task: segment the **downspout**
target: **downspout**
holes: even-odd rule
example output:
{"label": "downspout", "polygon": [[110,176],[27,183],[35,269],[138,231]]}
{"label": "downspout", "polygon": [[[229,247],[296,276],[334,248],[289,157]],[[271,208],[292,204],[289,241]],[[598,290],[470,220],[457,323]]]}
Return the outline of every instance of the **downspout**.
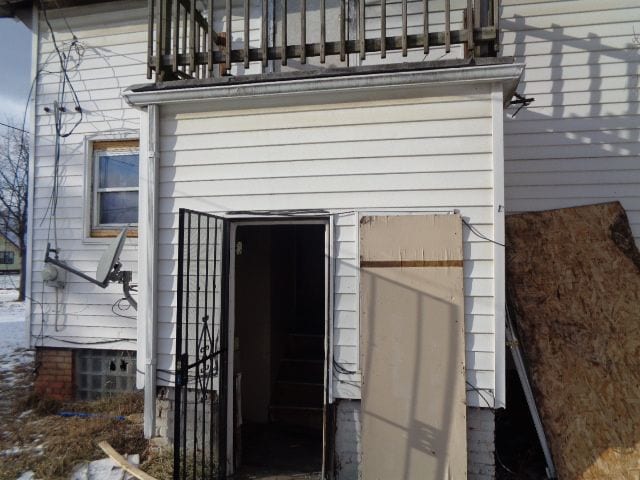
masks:
{"label": "downspout", "polygon": [[32,283],[33,249],[34,207],[34,192],[36,137],[36,95],[38,87],[39,28],[39,11],[35,1],[32,10],[31,29],[32,33],[31,60],[31,76],[32,82],[29,101],[29,124],[30,136],[28,174],[27,205],[26,260],[25,271],[21,274],[25,276],[25,309],[26,347],[31,348],[32,318]]}
{"label": "downspout", "polygon": [[143,381],[139,378],[138,384],[144,386],[144,438],[152,438],[156,432],[156,415],[157,323],[157,280],[158,186],[158,166],[159,162],[158,145],[159,106],[150,104],[141,114],[140,162],[139,171],[139,257],[138,345],[138,358],[143,358]]}

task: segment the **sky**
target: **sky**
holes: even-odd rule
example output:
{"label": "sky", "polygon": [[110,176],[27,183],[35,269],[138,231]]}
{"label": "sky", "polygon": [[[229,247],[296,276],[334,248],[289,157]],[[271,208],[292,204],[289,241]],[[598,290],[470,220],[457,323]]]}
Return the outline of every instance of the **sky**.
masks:
{"label": "sky", "polygon": [[22,23],[9,18],[0,18],[0,65],[4,66],[0,70],[0,122],[13,119],[21,123],[31,84],[31,34],[27,27]]}

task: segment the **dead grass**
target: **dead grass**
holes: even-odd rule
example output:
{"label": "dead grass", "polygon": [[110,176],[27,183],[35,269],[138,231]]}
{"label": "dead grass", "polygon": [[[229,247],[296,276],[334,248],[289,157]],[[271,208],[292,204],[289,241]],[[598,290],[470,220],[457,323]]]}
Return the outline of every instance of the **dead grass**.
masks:
{"label": "dead grass", "polygon": [[169,448],[155,449],[150,449],[146,452],[145,459],[141,464],[140,468],[147,473],[158,480],[170,480],[174,477],[172,476],[173,468],[173,450]]}
{"label": "dead grass", "polygon": [[[141,421],[142,395],[137,393],[114,396],[91,402],[76,402],[66,405],[41,399],[32,394],[16,400],[13,415],[9,418],[0,419],[3,431],[0,437],[0,451],[4,452],[0,458],[0,480],[14,480],[26,470],[33,470],[38,478],[50,480],[65,480],[78,463],[106,457],[97,445],[100,441],[106,440],[120,453],[140,453],[143,459],[149,443],[144,439]],[[59,407],[69,410],[97,414],[91,418],[61,417],[53,413],[59,411]],[[124,421],[113,417],[121,415],[126,416]],[[18,414],[30,410],[29,414]]]}
{"label": "dead grass", "polygon": [[[97,445],[101,440],[106,440],[121,454],[140,454],[142,469],[159,480],[172,479],[172,451],[168,448],[150,447],[149,442],[143,438],[143,393],[131,393],[114,395],[93,401],[64,403],[44,398],[32,392],[33,374],[33,365],[26,364],[19,367],[12,374],[12,384],[11,388],[0,389],[0,480],[14,480],[27,470],[35,471],[36,478],[48,480],[67,480],[75,466],[83,462],[107,457]],[[61,410],[96,414],[90,418],[62,417],[56,414]],[[4,375],[0,374],[0,382],[4,383]],[[124,420],[113,418],[123,416]]]}

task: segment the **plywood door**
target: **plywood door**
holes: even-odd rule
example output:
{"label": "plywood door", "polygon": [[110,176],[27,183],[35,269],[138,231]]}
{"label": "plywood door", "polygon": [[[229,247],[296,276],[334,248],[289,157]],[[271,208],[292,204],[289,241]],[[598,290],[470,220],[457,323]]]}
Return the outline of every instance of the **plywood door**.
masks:
{"label": "plywood door", "polygon": [[413,479],[466,479],[466,421],[464,355],[464,320],[461,218],[457,215],[363,216],[360,227],[361,278],[360,284],[362,395],[362,478],[366,480]]}

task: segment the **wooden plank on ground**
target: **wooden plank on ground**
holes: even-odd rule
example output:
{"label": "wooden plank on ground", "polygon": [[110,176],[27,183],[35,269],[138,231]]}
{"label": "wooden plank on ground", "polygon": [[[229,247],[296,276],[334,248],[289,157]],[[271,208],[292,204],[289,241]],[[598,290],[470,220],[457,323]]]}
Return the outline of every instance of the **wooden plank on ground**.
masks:
{"label": "wooden plank on ground", "polygon": [[101,441],[98,445],[102,450],[124,470],[135,477],[140,480],[158,480],[155,478],[136,467],[130,463],[121,455],[106,441]]}

